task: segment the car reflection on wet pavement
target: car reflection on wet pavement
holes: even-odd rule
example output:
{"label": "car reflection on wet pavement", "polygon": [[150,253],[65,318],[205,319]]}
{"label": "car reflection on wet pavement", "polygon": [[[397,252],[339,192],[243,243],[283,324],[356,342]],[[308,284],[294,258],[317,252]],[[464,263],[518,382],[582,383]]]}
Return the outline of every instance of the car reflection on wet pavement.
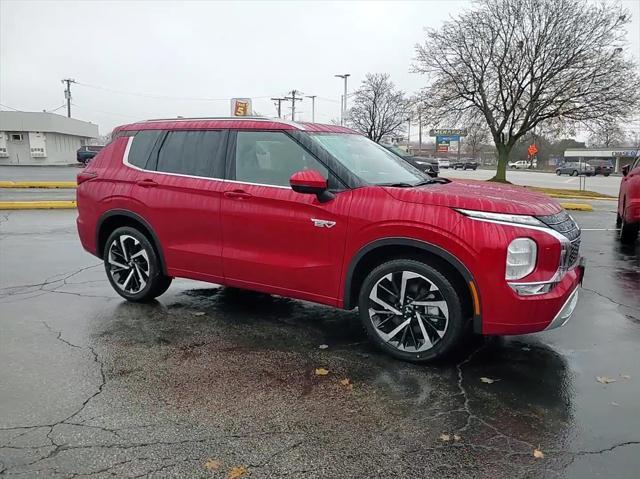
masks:
{"label": "car reflection on wet pavement", "polygon": [[[640,463],[640,246],[623,248],[616,240],[616,231],[602,231],[615,223],[614,203],[598,203],[595,212],[573,215],[584,230],[582,253],[587,259],[587,274],[576,313],[564,328],[534,335],[473,341],[453,359],[427,367],[398,362],[372,348],[361,331],[356,314],[298,301],[181,280],[156,302],[142,305],[123,302],[109,286],[100,262],[82,251],[75,232],[74,211],[0,213],[0,474],[9,477],[228,477],[231,468],[243,466],[251,477],[596,477],[636,478]],[[328,370],[327,375],[316,375],[316,367]],[[534,458],[536,448],[545,456]]]}

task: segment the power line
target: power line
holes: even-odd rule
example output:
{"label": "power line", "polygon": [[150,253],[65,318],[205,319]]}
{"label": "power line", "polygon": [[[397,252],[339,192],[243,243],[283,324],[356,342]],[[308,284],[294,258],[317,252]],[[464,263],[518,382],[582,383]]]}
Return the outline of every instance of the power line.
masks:
{"label": "power line", "polygon": [[[182,101],[229,101],[233,98],[221,98],[199,97],[181,97],[155,94],[149,93],[128,91],[93,85],[81,82],[76,82],[77,85],[100,90],[112,93],[125,95],[136,96],[153,99],[160,99]],[[266,96],[255,96],[250,98],[257,99],[265,99],[270,98],[270,94]]]}

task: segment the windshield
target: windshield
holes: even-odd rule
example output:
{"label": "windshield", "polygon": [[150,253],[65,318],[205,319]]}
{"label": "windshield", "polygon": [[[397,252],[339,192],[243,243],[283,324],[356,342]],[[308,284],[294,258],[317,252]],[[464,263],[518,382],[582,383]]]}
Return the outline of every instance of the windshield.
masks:
{"label": "windshield", "polygon": [[405,183],[414,185],[423,181],[428,177],[397,156],[387,150],[383,147],[363,136],[351,134],[326,134],[319,133],[310,135],[313,140],[335,157],[348,169],[366,182],[379,185]]}
{"label": "windshield", "polygon": [[387,145],[389,146],[385,146],[385,148],[402,157],[407,156],[408,156],[408,153],[400,148],[396,146],[392,145]]}

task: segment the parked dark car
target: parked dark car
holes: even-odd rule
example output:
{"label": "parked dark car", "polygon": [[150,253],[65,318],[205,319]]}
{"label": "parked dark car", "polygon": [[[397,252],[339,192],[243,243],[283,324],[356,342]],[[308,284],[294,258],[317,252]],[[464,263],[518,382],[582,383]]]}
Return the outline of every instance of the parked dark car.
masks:
{"label": "parked dark car", "polygon": [[609,176],[614,171],[614,167],[613,163],[609,160],[590,160],[586,162],[594,168],[594,175],[600,174],[604,176]]}
{"label": "parked dark car", "polygon": [[78,162],[86,165],[92,159],[105,147],[97,145],[89,145],[87,146],[83,146],[77,150],[77,160]]}
{"label": "parked dark car", "polygon": [[585,162],[575,161],[569,161],[560,165],[556,170],[556,174],[559,176],[565,174],[572,176],[584,175],[585,176],[594,176],[594,167]]}
{"label": "parked dark car", "polygon": [[465,170],[469,169],[476,170],[478,166],[478,164],[474,159],[470,158],[466,158],[466,159],[457,160],[451,163],[450,167],[457,170],[457,169],[461,169]]}
{"label": "parked dark car", "polygon": [[439,168],[437,159],[431,159],[413,156],[395,145],[381,144],[384,148],[400,157],[416,168],[432,177],[437,177],[439,173]]}

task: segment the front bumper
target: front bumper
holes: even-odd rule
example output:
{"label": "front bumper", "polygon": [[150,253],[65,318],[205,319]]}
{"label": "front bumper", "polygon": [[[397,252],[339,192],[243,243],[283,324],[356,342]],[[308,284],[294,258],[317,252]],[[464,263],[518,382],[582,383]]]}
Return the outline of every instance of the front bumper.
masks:
{"label": "front bumper", "polygon": [[528,296],[522,296],[510,289],[508,294],[504,294],[500,306],[496,305],[501,314],[492,314],[494,321],[483,321],[481,333],[491,335],[508,335],[525,334],[558,328],[566,324],[574,312],[578,299],[578,293],[584,276],[585,266],[584,260],[581,258],[578,264],[566,273],[550,292],[544,294]]}

